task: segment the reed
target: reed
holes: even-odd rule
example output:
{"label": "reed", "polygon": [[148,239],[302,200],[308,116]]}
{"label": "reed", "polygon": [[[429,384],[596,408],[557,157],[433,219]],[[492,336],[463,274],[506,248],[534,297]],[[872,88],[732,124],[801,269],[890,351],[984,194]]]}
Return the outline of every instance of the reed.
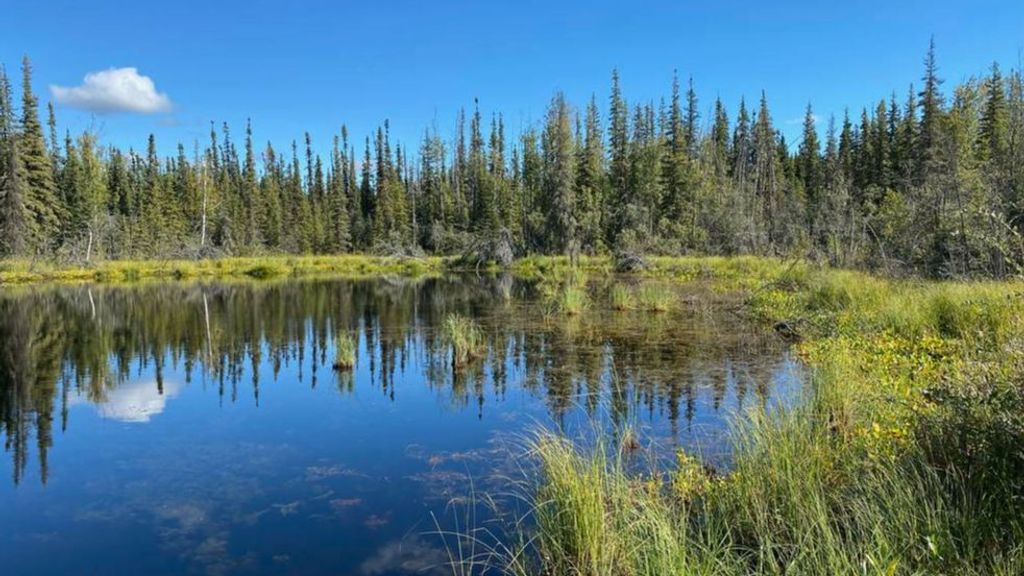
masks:
{"label": "reed", "polygon": [[356,361],[358,345],[354,338],[348,333],[339,333],[334,337],[335,351],[335,356],[333,366],[334,370],[341,371],[347,371],[354,368]]}
{"label": "reed", "polygon": [[465,366],[475,359],[483,355],[485,348],[485,343],[482,330],[476,322],[470,318],[456,313],[447,315],[442,325],[442,331],[445,341],[452,347],[452,360],[454,368],[460,368]]}
{"label": "reed", "polygon": [[663,284],[657,283],[648,283],[640,287],[637,293],[637,307],[644,311],[661,313],[672,310],[676,304],[676,294],[671,288]]}
{"label": "reed", "polygon": [[609,302],[612,310],[623,311],[631,309],[635,306],[635,298],[631,290],[627,287],[621,284],[614,284],[611,288],[609,294]]}

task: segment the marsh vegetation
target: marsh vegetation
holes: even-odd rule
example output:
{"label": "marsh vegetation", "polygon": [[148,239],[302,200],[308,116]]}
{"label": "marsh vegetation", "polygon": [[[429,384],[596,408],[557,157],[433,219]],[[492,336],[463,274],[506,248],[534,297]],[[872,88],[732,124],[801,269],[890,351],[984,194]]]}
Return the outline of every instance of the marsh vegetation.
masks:
{"label": "marsh vegetation", "polygon": [[[701,275],[730,286],[746,286],[745,307],[767,324],[782,320],[805,337],[796,349],[812,372],[802,402],[774,410],[755,410],[733,420],[730,434],[731,460],[727,469],[708,468],[696,453],[680,450],[670,465],[621,442],[622,434],[607,432],[576,442],[555,431],[540,431],[524,447],[539,463],[539,469],[519,486],[533,521],[513,541],[527,544],[494,548],[488,562],[512,574],[642,575],[689,574],[1019,574],[1024,572],[1024,402],[1024,290],[1018,282],[946,283],[883,280],[859,273],[780,263],[701,262]],[[686,263],[662,261],[658,275],[690,277]],[[623,288],[613,288],[612,306],[625,300]]]}

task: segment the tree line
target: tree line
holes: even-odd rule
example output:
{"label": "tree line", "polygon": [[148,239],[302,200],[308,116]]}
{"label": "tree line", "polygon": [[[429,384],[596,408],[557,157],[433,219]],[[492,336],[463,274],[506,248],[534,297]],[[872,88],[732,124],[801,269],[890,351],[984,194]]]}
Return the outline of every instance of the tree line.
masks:
{"label": "tree line", "polygon": [[416,150],[393,141],[387,120],[360,144],[352,140],[343,125],[326,156],[315,152],[309,133],[282,152],[269,143],[257,151],[250,122],[238,147],[228,125],[213,126],[206,144],[178,145],[176,156],[159,157],[152,134],[143,152],[102,145],[91,131],[59,137],[52,104],[44,127],[27,57],[23,60],[20,110],[15,108],[10,78],[0,69],[0,255],[88,262],[98,259],[197,257],[278,253],[458,254],[499,261],[526,254],[724,254],[798,255],[840,265],[937,276],[1002,276],[1019,272],[1024,262],[1024,80],[1019,69],[1003,74],[998,65],[943,92],[933,43],[926,54],[921,82],[850,115],[821,124],[808,104],[800,142],[792,147],[775,125],[764,93],[756,104],[741,101],[734,116],[717,99],[704,119],[692,78],[684,88],[674,74],[668,99],[631,103],[622,94],[618,72],[612,71],[610,99],[603,105],[594,98],[578,109],[556,92],[541,123],[508,138],[502,115],[459,111],[452,141],[442,138],[437,128],[427,129]]}

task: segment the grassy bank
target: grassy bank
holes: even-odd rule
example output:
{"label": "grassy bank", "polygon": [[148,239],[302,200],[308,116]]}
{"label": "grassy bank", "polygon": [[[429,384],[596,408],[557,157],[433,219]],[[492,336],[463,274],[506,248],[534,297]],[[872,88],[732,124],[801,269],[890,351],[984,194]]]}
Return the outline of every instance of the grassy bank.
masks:
{"label": "grassy bank", "polygon": [[[386,275],[404,275],[413,276],[459,270],[456,260],[450,257],[399,258],[364,255],[333,255],[329,256],[284,256],[238,257],[198,260],[177,260],[103,261],[88,265],[72,265],[55,263],[51,261],[0,260],[0,285],[18,285],[46,282],[131,282],[146,280],[167,280],[205,278],[250,278],[257,279],[322,276],[366,277]],[[770,279],[784,264],[779,260],[751,257],[702,257],[660,258],[650,258],[650,266],[642,275],[676,281],[706,280],[723,289],[750,287]],[[531,256],[516,261],[506,270],[519,277],[538,280],[569,279],[582,273],[592,277],[613,275],[613,261],[606,257],[583,257],[576,272],[571,274],[572,268],[567,257]],[[474,267],[469,271],[495,273],[501,271],[495,267],[480,269]]]}
{"label": "grassy bank", "polygon": [[64,266],[51,263],[20,260],[0,261],[0,285],[12,285],[45,282],[128,282],[163,279],[169,280],[203,278],[267,278],[333,276],[358,277],[389,275],[403,275],[414,276],[441,272],[445,265],[445,260],[437,257],[415,258],[397,258],[355,255],[333,256],[279,256],[190,260],[107,261],[88,266]]}
{"label": "grassy bank", "polygon": [[[939,283],[888,281],[863,274],[757,259],[658,259],[645,275],[681,281],[701,278],[724,290],[744,290],[748,310],[768,323],[783,322],[802,337],[796,349],[813,371],[807,399],[794,409],[737,420],[733,434],[735,461],[731,473],[721,475],[704,469],[694,457],[680,453],[674,470],[637,476],[635,447],[616,445],[612,439],[584,449],[553,433],[540,432],[528,447],[541,467],[525,493],[536,526],[518,535],[527,548],[500,555],[497,564],[510,574],[641,575],[686,574],[1024,574],[1024,283]],[[532,269],[558,267],[558,261],[521,262]],[[600,263],[584,262],[585,267],[598,272]]]}

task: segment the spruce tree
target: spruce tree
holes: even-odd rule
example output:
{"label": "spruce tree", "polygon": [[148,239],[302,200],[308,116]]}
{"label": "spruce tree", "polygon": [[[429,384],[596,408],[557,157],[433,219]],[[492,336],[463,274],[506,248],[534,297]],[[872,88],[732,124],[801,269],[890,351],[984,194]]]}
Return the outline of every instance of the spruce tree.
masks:
{"label": "spruce tree", "polygon": [[577,200],[580,205],[580,239],[582,247],[592,252],[600,250],[604,245],[602,230],[603,210],[606,204],[603,132],[601,127],[596,99],[593,95],[586,111],[584,139],[579,143],[580,153],[577,175]]}
{"label": "spruce tree", "polygon": [[697,154],[699,134],[699,129],[698,122],[699,118],[698,101],[692,76],[688,80],[688,87],[686,95],[686,108],[684,126],[685,139],[687,155],[691,160],[696,158]]}
{"label": "spruce tree", "polygon": [[348,196],[345,188],[347,176],[348,163],[341,146],[340,139],[336,136],[334,140],[332,154],[332,166],[328,188],[329,210],[328,219],[330,243],[329,252],[347,252],[351,249],[350,229],[349,231],[350,220],[348,210]]}
{"label": "spruce tree", "polygon": [[777,242],[780,238],[780,223],[777,218],[779,212],[780,194],[778,177],[779,171],[776,134],[771,119],[765,94],[763,90],[753,132],[753,143],[754,191],[760,203],[760,222],[767,235],[766,243],[760,247],[774,252],[778,247]]}
{"label": "spruce tree", "polygon": [[261,223],[261,237],[269,248],[279,248],[282,242],[283,210],[282,206],[288,200],[284,196],[284,167],[272,145],[268,142],[263,155],[263,161],[265,168],[265,175],[260,184],[260,193],[263,203]]}
{"label": "spruce tree", "polygon": [[1003,161],[1006,153],[1009,138],[1008,129],[1008,109],[1003,78],[997,63],[993,63],[990,74],[984,84],[985,100],[978,133],[977,154],[981,162],[992,162],[997,164]]}
{"label": "spruce tree", "polygon": [[25,57],[22,64],[23,79],[22,84],[22,106],[21,129],[16,148],[17,164],[21,172],[19,178],[24,185],[23,206],[27,213],[25,218],[26,248],[34,253],[47,252],[52,248],[56,240],[60,225],[59,215],[61,211],[50,157],[38,115],[38,102],[32,90],[31,81],[32,68],[29,59]]}
{"label": "spruce tree", "polygon": [[897,189],[905,194],[912,186],[916,177],[917,157],[917,138],[918,130],[916,93],[912,83],[908,89],[906,100],[903,107],[902,117],[898,128],[894,147],[898,161],[893,167],[895,184]]}
{"label": "spruce tree", "polygon": [[262,219],[265,215],[261,211],[263,203],[260,197],[252,132],[251,119],[247,119],[245,138],[245,155],[242,179],[241,204],[241,217],[245,225],[241,235],[242,242],[250,251],[263,242],[260,233],[262,227]]}
{"label": "spruce tree", "polygon": [[14,256],[23,254],[26,248],[27,212],[24,203],[26,192],[18,159],[14,114],[9,80],[4,69],[0,66],[0,256]]}
{"label": "spruce tree", "polygon": [[729,120],[725,107],[720,98],[716,98],[714,109],[714,120],[711,131],[712,160],[714,173],[720,178],[724,178],[729,172],[730,139],[729,132]]}
{"label": "spruce tree", "polygon": [[548,214],[547,233],[547,244],[551,250],[567,254],[574,262],[579,252],[577,201],[575,195],[575,167],[574,146],[569,107],[562,93],[557,93],[553,98],[548,109],[544,133],[542,138],[543,158],[543,181],[544,195],[551,200],[551,209]]}
{"label": "spruce tree", "polygon": [[943,81],[938,77],[938,68],[936,60],[934,39],[932,37],[925,60],[925,70],[922,89],[918,96],[918,103],[921,110],[921,116],[917,139],[917,173],[918,183],[922,182],[926,175],[933,171],[938,160],[941,135],[941,120],[944,104],[940,87]]}
{"label": "spruce tree", "polygon": [[802,140],[799,146],[796,162],[797,173],[801,181],[807,200],[808,212],[808,222],[812,236],[814,235],[814,214],[818,211],[822,193],[822,183],[821,154],[816,125],[816,118],[813,113],[812,107],[809,102],[804,115]]}
{"label": "spruce tree", "polygon": [[618,71],[613,69],[609,116],[609,154],[610,218],[606,219],[608,223],[606,235],[609,241],[614,243],[626,225],[626,212],[635,201],[630,189],[630,175],[628,106],[622,96]]}

